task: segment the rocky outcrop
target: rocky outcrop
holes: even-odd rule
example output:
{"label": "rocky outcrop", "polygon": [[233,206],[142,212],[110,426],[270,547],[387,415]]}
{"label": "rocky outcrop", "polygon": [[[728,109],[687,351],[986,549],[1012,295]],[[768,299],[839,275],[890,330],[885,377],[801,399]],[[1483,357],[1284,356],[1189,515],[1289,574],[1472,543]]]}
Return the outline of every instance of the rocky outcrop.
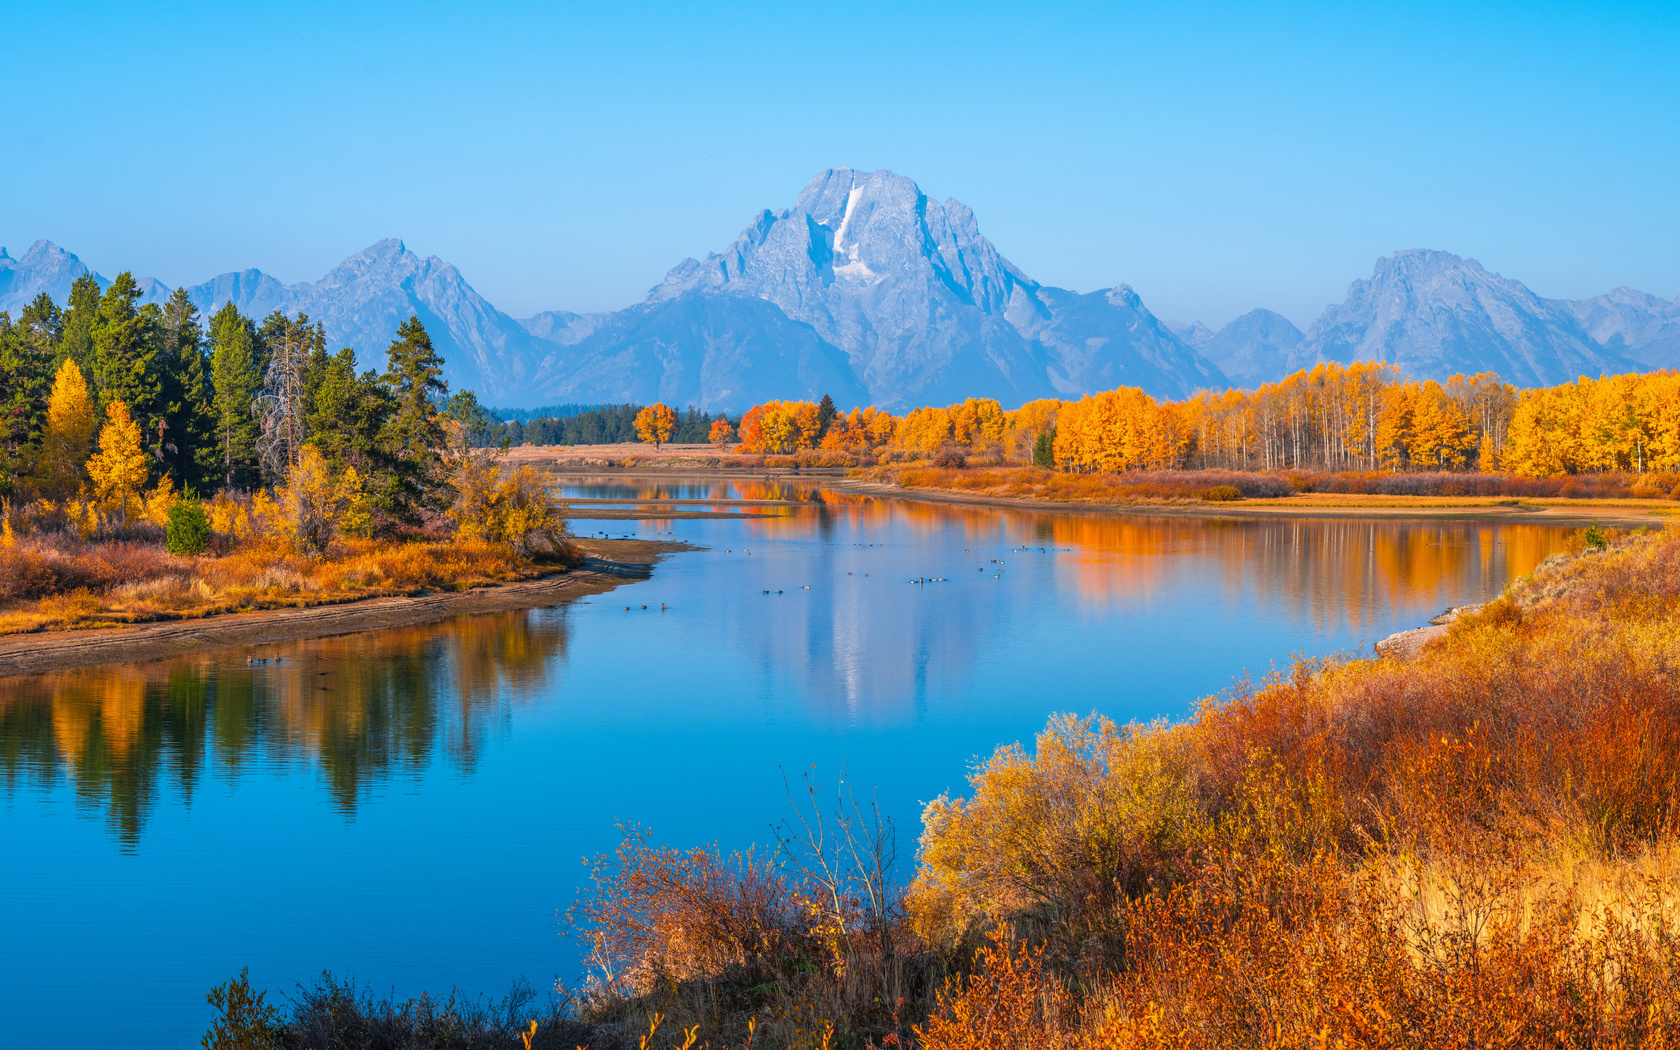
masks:
{"label": "rocky outcrop", "polygon": [[1451,608],[1431,619],[1428,626],[1395,633],[1375,643],[1375,650],[1379,656],[1403,660],[1408,660],[1417,656],[1430,641],[1446,636],[1450,624],[1464,614],[1478,612],[1484,607],[1480,604]]}

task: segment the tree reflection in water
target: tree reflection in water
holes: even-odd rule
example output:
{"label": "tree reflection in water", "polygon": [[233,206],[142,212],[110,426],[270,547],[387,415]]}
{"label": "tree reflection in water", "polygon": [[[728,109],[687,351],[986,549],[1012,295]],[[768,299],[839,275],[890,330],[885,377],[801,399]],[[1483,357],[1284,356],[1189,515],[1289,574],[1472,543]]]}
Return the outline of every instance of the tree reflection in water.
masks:
{"label": "tree reflection in water", "polygon": [[249,765],[315,766],[337,807],[350,814],[374,785],[441,760],[470,771],[487,735],[505,723],[510,708],[550,689],[566,653],[567,627],[564,609],[475,615],[426,625],[194,655],[152,663],[115,665],[0,680],[0,770],[8,797],[27,785],[47,790],[68,777],[79,807],[102,811],[125,851],[134,848],[164,782],[172,779],[185,803],[207,775],[234,779]]}

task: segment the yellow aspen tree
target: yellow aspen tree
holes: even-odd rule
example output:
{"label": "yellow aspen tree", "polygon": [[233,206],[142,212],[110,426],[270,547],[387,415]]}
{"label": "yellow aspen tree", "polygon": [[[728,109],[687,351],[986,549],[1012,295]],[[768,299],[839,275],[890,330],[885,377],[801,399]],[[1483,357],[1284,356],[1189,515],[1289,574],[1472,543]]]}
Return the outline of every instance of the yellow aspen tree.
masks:
{"label": "yellow aspen tree", "polygon": [[126,522],[130,508],[144,484],[148,473],[149,462],[143,446],[140,428],[130,415],[127,405],[121,401],[113,401],[107,408],[108,421],[100,431],[98,452],[88,459],[86,469],[100,500],[117,507],[121,518]]}
{"label": "yellow aspen tree", "polygon": [[47,419],[35,473],[37,485],[45,496],[56,498],[74,494],[85,482],[84,464],[88,459],[96,426],[96,411],[84,377],[75,362],[67,359],[57,373],[48,403]]}
{"label": "yellow aspen tree", "polygon": [[725,418],[720,417],[712,423],[708,437],[711,443],[720,449],[734,442],[736,435],[734,426]]}

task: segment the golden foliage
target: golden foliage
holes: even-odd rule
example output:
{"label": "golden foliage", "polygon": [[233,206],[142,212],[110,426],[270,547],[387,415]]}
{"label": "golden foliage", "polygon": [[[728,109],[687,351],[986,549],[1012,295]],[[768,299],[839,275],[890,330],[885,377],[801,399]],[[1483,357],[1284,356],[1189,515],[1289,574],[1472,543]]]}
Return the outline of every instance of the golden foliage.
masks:
{"label": "golden foliage", "polygon": [[282,518],[288,527],[290,541],[298,551],[308,554],[323,554],[338,535],[342,519],[354,500],[361,497],[359,479],[354,479],[355,490],[347,490],[343,483],[350,475],[335,480],[325,459],[313,444],[305,444],[299,451],[296,462],[289,468],[286,481],[277,491],[277,500]]}
{"label": "golden foliage", "polygon": [[769,401],[748,410],[743,417],[739,429],[739,451],[743,453],[784,454],[815,448],[822,431],[818,406],[812,402]]}
{"label": "golden foliage", "polygon": [[509,545],[522,557],[571,557],[575,553],[567,537],[565,518],[549,494],[550,480],[532,468],[524,465],[501,477],[493,460],[468,458],[461,461],[452,482],[458,495],[450,513],[463,540]]}
{"label": "golden foliage", "polygon": [[644,443],[651,444],[657,447],[670,439],[676,424],[676,413],[670,408],[659,402],[641,409],[634,421],[635,429],[640,440]]}
{"label": "golden foliage", "polygon": [[97,452],[87,461],[86,469],[99,498],[109,506],[114,506],[119,516],[126,520],[148,475],[149,465],[138,424],[133,420],[125,403],[114,400],[107,408],[108,421],[100,431]]}
{"label": "golden foliage", "polygon": [[35,473],[40,491],[48,497],[57,498],[77,491],[85,481],[84,465],[89,455],[96,426],[96,411],[84,378],[74,360],[66,359],[59,369],[48,401],[47,417]]}

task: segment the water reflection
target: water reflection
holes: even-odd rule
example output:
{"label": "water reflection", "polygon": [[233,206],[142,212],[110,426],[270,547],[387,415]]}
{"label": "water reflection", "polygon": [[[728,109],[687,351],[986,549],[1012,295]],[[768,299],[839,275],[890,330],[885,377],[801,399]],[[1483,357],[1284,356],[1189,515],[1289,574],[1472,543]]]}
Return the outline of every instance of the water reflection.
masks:
{"label": "water reflection", "polygon": [[[732,550],[728,568],[709,570],[710,598],[727,612],[710,625],[717,646],[751,655],[826,723],[889,725],[911,722],[930,687],[962,688],[988,654],[1033,620],[1096,626],[1094,642],[1148,639],[1158,652],[1133,663],[1189,658],[1194,641],[1157,621],[1195,609],[1203,634],[1276,625],[1276,635],[1333,637],[1332,649],[1370,641],[1452,604],[1486,599],[1563,547],[1568,531],[1552,526],[1475,522],[1285,518],[1219,518],[1002,508],[880,497],[794,483],[577,479],[564,486],[567,495],[616,500],[645,509],[647,527],[668,528],[656,515],[672,499],[735,510],[734,500],[796,501],[793,512],[732,522],[729,533],[760,556]],[[1278,644],[1266,657],[1284,660],[1292,649]],[[795,557],[766,556],[797,548]]]}
{"label": "water reflection", "polygon": [[472,770],[487,735],[507,717],[508,707],[552,691],[566,650],[567,628],[563,610],[461,616],[443,623],[207,653],[148,664],[116,665],[0,680],[0,770],[10,796],[24,783],[47,788],[67,779],[80,809],[102,812],[122,845],[132,849],[166,779],[189,801],[206,775],[236,778],[251,764],[315,769],[338,809],[350,814],[373,786],[395,775],[416,773],[441,758],[457,769]]}
{"label": "water reflection", "polygon": [[[790,514],[681,523],[709,552],[680,556],[660,569],[638,600],[673,603],[673,615],[611,621],[610,638],[637,653],[621,677],[626,693],[640,676],[732,654],[731,678],[706,684],[730,692],[752,682],[770,683],[782,711],[826,727],[913,725],[932,697],[972,693],[982,676],[1018,675],[1051,706],[1083,706],[1091,698],[1138,692],[1154,680],[1181,710],[1197,697],[1170,693],[1166,680],[1211,637],[1251,641],[1239,658],[1282,659],[1303,642],[1324,652],[1376,637],[1455,602],[1488,597],[1563,545],[1565,531],[1543,526],[1308,519],[1242,520],[1000,509],[868,496],[797,483],[695,482],[640,484],[612,481],[569,484],[565,493],[655,508],[663,501],[785,500],[797,504]],[[516,705],[558,699],[567,649],[567,611],[541,610],[456,618],[442,623],[262,647],[258,666],[242,648],[165,661],[0,680],[0,774],[14,797],[19,784],[68,785],[79,809],[102,813],[121,844],[132,848],[167,785],[187,803],[206,777],[236,778],[254,765],[318,777],[335,808],[350,815],[379,783],[442,764],[471,772],[488,737]],[[1211,692],[1244,667],[1228,649],[1208,683]]]}

